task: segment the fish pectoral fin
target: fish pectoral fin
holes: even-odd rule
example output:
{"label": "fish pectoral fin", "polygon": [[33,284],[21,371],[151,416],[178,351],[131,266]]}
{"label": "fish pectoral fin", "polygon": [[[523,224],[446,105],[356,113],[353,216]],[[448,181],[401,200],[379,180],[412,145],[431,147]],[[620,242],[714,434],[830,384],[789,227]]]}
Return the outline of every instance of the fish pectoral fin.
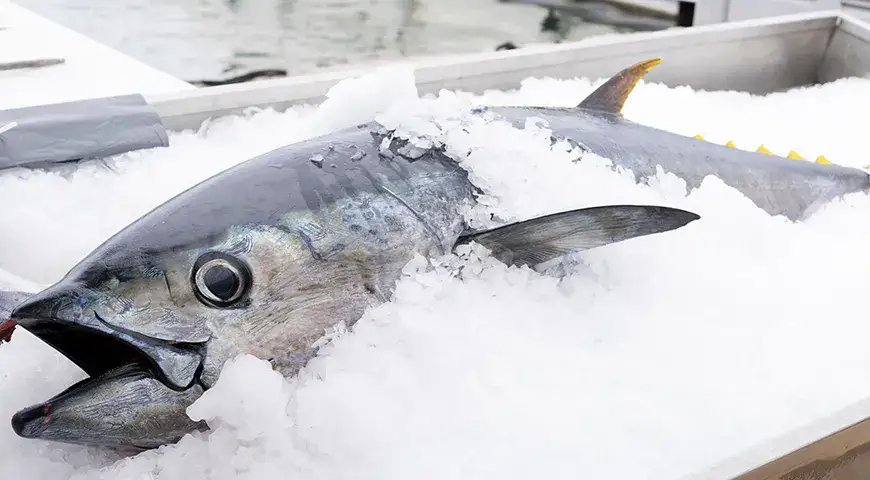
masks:
{"label": "fish pectoral fin", "polygon": [[562,212],[463,236],[457,241],[457,245],[476,242],[491,250],[494,257],[509,265],[526,265],[533,266],[567,254],[610,244],[637,237],[674,230],[700,218],[697,214],[673,208],[657,206],[615,205],[594,207]]}
{"label": "fish pectoral fin", "polygon": [[661,63],[661,59],[650,59],[638,63],[619,72],[585,98],[576,108],[587,110],[591,110],[609,114],[620,115],[625,102],[630,94],[638,83],[652,68]]}

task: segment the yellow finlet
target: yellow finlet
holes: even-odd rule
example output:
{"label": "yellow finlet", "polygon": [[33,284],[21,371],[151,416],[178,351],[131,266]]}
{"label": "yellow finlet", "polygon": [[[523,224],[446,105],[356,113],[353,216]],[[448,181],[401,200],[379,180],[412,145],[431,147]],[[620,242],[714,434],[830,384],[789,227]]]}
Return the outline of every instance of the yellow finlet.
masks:
{"label": "yellow finlet", "polygon": [[787,156],[787,158],[798,160],[805,160],[805,158],[801,157],[795,150],[791,150]]}
{"label": "yellow finlet", "polygon": [[[792,150],[788,153],[787,158],[797,160],[807,160],[794,150]],[[756,152],[770,155],[774,154],[761,143]],[[830,164],[832,163],[823,156],[825,155],[820,155],[815,161],[815,163],[822,164]],[[726,147],[737,148],[736,144],[730,140],[725,145]],[[704,141],[706,141],[700,134],[696,134],[693,138]],[[870,164],[862,168],[870,169]]]}

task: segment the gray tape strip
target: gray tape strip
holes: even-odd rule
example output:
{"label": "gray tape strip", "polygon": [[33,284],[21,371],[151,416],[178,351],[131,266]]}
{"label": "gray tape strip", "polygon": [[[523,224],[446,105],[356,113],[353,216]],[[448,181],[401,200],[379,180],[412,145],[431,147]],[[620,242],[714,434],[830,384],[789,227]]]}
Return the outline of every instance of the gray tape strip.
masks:
{"label": "gray tape strip", "polygon": [[168,135],[156,110],[140,95],[135,94],[13,109],[0,111],[0,130],[10,127],[0,134],[0,169],[19,167],[42,167],[58,163],[105,157],[136,150],[169,146]]}

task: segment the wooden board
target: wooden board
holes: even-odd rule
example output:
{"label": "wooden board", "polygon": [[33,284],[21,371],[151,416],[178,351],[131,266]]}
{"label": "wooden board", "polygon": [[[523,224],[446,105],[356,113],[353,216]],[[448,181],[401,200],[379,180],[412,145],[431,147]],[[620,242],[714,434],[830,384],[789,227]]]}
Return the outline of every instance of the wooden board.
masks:
{"label": "wooden board", "polygon": [[738,476],[736,480],[870,480],[870,419],[865,419],[857,424],[835,433],[742,475]]}
{"label": "wooden board", "polygon": [[870,480],[870,397],[818,419],[810,419],[802,426],[724,460],[700,472],[685,476],[680,480]]}

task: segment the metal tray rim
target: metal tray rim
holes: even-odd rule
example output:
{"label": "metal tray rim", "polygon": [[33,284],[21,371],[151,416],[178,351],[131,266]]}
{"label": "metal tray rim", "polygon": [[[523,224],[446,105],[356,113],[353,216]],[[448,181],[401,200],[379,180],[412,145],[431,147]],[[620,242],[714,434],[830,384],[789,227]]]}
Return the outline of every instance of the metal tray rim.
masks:
{"label": "metal tray rim", "polygon": [[[687,44],[724,44],[751,38],[760,38],[812,31],[846,28],[848,32],[870,42],[870,26],[839,11],[834,10],[791,15],[653,32],[642,32],[619,36],[609,36],[556,45],[531,46],[520,50],[458,55],[419,59],[410,58],[402,62],[414,68],[418,85],[425,85],[446,80],[459,80],[507,72],[514,73],[562,65],[575,61],[593,61],[615,56],[642,56],[666,48],[679,48]],[[332,86],[342,80],[370,72],[373,68],[361,66],[347,69],[241,84],[215,86],[169,94],[153,95],[146,97],[166,121],[170,129],[194,128],[189,122],[179,121],[180,117],[191,116],[205,118],[233,114],[250,107],[266,108],[273,106],[315,102]]]}

